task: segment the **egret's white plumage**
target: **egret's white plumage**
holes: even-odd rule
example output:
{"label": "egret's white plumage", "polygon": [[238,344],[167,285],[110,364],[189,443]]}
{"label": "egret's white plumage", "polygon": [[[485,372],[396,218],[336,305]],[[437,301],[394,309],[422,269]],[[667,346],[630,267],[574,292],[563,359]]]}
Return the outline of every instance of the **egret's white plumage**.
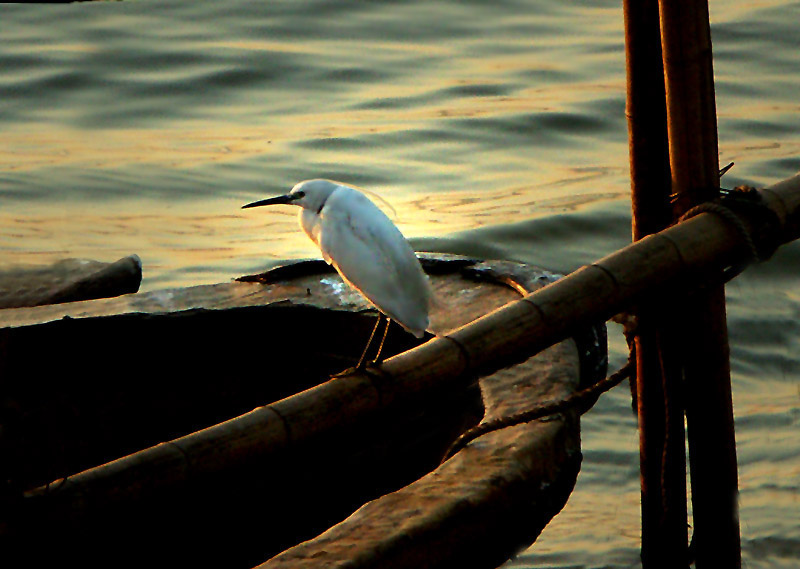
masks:
{"label": "egret's white plumage", "polygon": [[345,282],[357,290],[381,312],[418,337],[422,337],[429,324],[429,307],[431,300],[430,284],[412,248],[392,221],[363,193],[357,189],[334,181],[318,179],[301,182],[294,186],[289,194],[248,204],[243,208],[279,204],[293,204],[301,207],[300,224],[306,234],[319,248],[324,259],[335,268]]}

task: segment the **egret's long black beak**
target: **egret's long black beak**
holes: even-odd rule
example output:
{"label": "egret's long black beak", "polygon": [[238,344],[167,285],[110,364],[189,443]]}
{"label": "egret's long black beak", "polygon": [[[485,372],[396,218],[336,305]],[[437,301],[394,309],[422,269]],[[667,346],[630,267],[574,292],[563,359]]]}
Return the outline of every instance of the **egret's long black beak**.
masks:
{"label": "egret's long black beak", "polygon": [[246,204],[242,206],[242,209],[271,205],[288,204],[302,197],[302,194],[286,194],[288,195],[279,196],[258,201]]}

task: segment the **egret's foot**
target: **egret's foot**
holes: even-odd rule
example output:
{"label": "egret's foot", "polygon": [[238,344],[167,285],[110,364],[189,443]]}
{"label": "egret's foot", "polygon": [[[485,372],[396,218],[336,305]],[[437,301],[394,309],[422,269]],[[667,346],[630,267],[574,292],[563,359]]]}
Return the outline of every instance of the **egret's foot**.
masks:
{"label": "egret's foot", "polygon": [[374,378],[382,378],[386,377],[386,373],[382,367],[383,362],[381,361],[374,360],[367,363],[361,371],[363,373]]}
{"label": "egret's foot", "polygon": [[356,374],[364,374],[372,376],[383,376],[382,363],[376,360],[372,361],[361,361],[358,365],[350,367],[342,371],[330,376],[332,379],[344,377]]}
{"label": "egret's foot", "polygon": [[330,375],[331,379],[341,378],[361,372],[365,366],[362,365],[360,369],[358,366],[353,366],[346,369],[337,373]]}

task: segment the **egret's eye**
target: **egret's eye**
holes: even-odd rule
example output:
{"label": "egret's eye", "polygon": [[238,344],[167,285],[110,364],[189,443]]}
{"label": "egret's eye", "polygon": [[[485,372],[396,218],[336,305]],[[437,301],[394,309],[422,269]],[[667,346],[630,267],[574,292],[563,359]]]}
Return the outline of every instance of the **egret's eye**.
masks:
{"label": "egret's eye", "polygon": [[305,197],[305,192],[303,191],[296,191],[294,195],[298,198],[296,199],[300,199],[304,197]]}

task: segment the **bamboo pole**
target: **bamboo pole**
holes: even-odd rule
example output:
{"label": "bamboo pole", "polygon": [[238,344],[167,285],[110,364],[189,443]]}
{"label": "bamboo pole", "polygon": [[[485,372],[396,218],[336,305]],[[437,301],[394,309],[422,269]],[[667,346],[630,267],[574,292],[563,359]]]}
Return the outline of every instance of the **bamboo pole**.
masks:
{"label": "bamboo pole", "polygon": [[625,22],[627,89],[626,113],[628,122],[633,219],[632,223],[633,239],[637,240],[663,229],[671,224],[672,219],[669,197],[671,193],[669,155],[666,121],[666,108],[658,8],[658,0],[623,0]]}
{"label": "bamboo pole", "polygon": [[709,16],[707,0],[659,0],[666,90],[670,157],[672,180],[672,191],[675,196],[675,218],[695,205],[718,197],[719,181],[718,145]]}
{"label": "bamboo pole", "polygon": [[[678,381],[668,347],[669,329],[664,312],[658,305],[644,303],[636,309],[636,382],[632,387],[638,420],[641,487],[641,554],[643,567],[650,569],[680,566],[687,556],[685,458],[682,403],[676,388]],[[634,241],[660,231],[672,223],[670,200],[671,189],[665,91],[658,6],[658,0],[624,0],[627,85],[627,106],[632,202],[632,231]]]}
{"label": "bamboo pole", "polygon": [[[681,313],[683,336],[681,341],[691,473],[695,556],[698,569],[710,567],[737,567],[741,565],[740,542],[737,505],[738,485],[724,286],[717,286],[706,293],[687,298]],[[719,176],[718,145],[710,26],[707,0],[660,0],[661,28],[667,99],[670,158],[676,217],[698,204],[719,196]]]}
{"label": "bamboo pole", "polygon": [[[681,282],[701,286],[720,278],[720,269],[735,263],[747,253],[739,233],[720,217],[705,213],[630,245],[547,286],[450,333],[385,361],[380,377],[358,374],[339,378],[221,424],[136,453],[70,477],[49,489],[42,488],[25,495],[28,503],[40,501],[36,508],[43,516],[73,524],[101,510],[166,494],[189,482],[197,487],[219,472],[269,460],[278,465],[287,452],[307,453],[322,441],[346,435],[351,428],[366,429],[392,405],[413,404],[418,398],[451,391],[473,382],[476,375],[485,375],[523,360],[570,336],[576,328],[602,321],[643,300],[661,298]],[[775,211],[781,223],[781,243],[800,237],[800,175],[762,192],[767,205]]]}

